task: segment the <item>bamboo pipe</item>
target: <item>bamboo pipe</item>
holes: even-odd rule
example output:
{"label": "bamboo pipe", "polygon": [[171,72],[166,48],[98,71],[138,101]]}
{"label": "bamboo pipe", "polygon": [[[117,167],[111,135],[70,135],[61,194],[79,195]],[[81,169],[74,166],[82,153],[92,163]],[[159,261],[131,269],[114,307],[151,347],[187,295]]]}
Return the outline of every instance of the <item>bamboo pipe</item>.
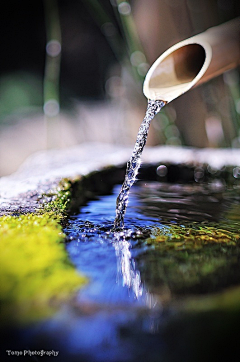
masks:
{"label": "bamboo pipe", "polygon": [[148,99],[169,102],[186,92],[190,89],[207,81],[227,71],[236,67],[240,64],[240,17],[226,23],[211,28],[202,33],[180,42],[176,44],[163,53],[153,64],[146,75],[143,87],[143,92]]}

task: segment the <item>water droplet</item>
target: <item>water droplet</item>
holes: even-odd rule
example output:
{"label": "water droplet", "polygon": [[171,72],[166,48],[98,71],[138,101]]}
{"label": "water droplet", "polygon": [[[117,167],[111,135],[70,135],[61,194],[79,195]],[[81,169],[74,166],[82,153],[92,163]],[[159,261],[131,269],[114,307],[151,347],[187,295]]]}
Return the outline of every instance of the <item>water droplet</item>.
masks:
{"label": "water droplet", "polygon": [[158,176],[163,177],[167,175],[168,171],[167,167],[164,165],[160,165],[159,167],[158,165],[157,172]]}

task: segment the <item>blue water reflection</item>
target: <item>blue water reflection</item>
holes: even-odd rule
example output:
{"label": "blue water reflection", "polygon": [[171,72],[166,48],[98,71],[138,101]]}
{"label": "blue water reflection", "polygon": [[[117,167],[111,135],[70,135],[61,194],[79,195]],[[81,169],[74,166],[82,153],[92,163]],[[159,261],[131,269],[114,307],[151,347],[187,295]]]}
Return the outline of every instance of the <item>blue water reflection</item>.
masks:
{"label": "blue water reflection", "polygon": [[[164,324],[169,317],[175,313],[171,306],[162,303],[161,295],[149,291],[149,284],[143,278],[144,270],[151,271],[154,275],[144,275],[148,282],[152,278],[161,292],[160,284],[162,280],[158,279],[152,268],[146,268],[147,261],[156,268],[161,266],[161,259],[155,263],[153,257],[162,259],[162,255],[156,257],[154,247],[145,241],[154,226],[168,228],[169,223],[200,222],[219,221],[232,202],[226,195],[222,189],[201,186],[183,185],[165,185],[157,183],[143,182],[132,187],[123,230],[112,231],[115,215],[115,205],[120,186],[115,187],[111,195],[99,196],[96,200],[90,201],[80,209],[79,213],[71,216],[64,231],[67,236],[66,248],[72,262],[80,272],[87,276],[89,280],[88,284],[76,294],[72,300],[67,302],[55,316],[47,321],[36,325],[22,333],[22,337],[31,348],[41,349],[42,347],[59,350],[58,361],[89,362],[135,362],[144,361],[153,362],[160,361],[166,350],[166,341],[163,336]],[[167,347],[171,346],[171,332]]]}
{"label": "blue water reflection", "polygon": [[110,304],[123,303],[131,304],[146,305],[146,300],[150,298],[145,290],[143,293],[143,287],[139,271],[136,268],[134,258],[140,253],[146,251],[144,246],[139,247],[138,237],[141,232],[139,228],[144,226],[146,227],[154,224],[154,220],[149,220],[146,224],[147,216],[141,216],[134,210],[131,211],[131,203],[137,204],[137,200],[133,197],[130,203],[129,208],[131,215],[131,219],[126,218],[125,227],[123,231],[112,231],[115,210],[116,196],[119,187],[116,187],[112,195],[104,196],[96,201],[90,201],[86,206],[81,208],[80,214],[71,217],[68,226],[65,231],[69,236],[70,241],[67,245],[67,249],[72,261],[80,271],[89,277],[91,283],[79,293],[78,299],[79,303],[84,301]]}

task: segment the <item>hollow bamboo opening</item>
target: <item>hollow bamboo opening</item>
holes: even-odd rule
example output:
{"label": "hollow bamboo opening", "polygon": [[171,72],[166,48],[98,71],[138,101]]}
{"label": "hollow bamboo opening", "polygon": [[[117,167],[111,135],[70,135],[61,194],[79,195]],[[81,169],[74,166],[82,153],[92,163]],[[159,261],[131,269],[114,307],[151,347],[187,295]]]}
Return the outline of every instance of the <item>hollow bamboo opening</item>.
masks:
{"label": "hollow bamboo opening", "polygon": [[148,99],[165,101],[169,102],[186,92],[193,87],[207,81],[216,76],[230,69],[234,68],[240,64],[240,17],[229,22],[209,29],[205,32],[183,41],[176,44],[170,48],[157,59],[148,72],[146,76],[143,88],[143,92]]}
{"label": "hollow bamboo opening", "polygon": [[192,83],[199,73],[205,63],[206,57],[205,49],[200,44],[189,44],[177,49],[163,59],[154,69],[149,80],[148,89],[149,87],[149,99],[160,99],[165,98],[162,100],[171,101],[167,98],[178,96],[179,93],[183,93],[189,89],[192,85]]}

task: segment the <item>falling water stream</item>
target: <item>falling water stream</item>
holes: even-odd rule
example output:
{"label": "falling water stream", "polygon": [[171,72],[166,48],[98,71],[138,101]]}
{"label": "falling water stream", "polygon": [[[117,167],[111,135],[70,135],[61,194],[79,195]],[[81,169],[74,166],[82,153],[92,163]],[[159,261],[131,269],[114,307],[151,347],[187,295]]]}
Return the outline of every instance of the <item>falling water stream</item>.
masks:
{"label": "falling water stream", "polygon": [[126,212],[128,201],[129,192],[131,187],[134,183],[136,179],[141,162],[141,157],[144,147],[146,143],[149,129],[151,121],[154,117],[161,109],[166,103],[166,102],[159,100],[148,100],[148,104],[146,114],[140,127],[139,130],[133,152],[131,157],[127,164],[125,179],[117,199],[116,213],[116,217],[114,223],[114,228],[122,227],[124,223],[124,216]]}

